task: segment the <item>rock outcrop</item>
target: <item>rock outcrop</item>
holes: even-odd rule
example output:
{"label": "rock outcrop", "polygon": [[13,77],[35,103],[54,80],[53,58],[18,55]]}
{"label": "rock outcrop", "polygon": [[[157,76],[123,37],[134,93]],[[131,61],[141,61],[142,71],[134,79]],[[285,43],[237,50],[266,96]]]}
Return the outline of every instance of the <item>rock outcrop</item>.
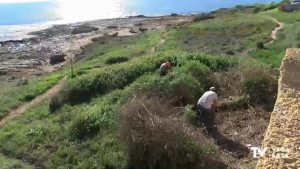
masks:
{"label": "rock outcrop", "polygon": [[52,65],[60,63],[65,61],[65,57],[68,56],[64,53],[58,53],[51,55],[50,60],[50,62],[51,66]]}
{"label": "rock outcrop", "polygon": [[71,33],[73,34],[77,34],[88,33],[94,31],[98,31],[99,29],[99,28],[88,25],[80,25],[74,28],[73,29]]}
{"label": "rock outcrop", "polygon": [[257,169],[295,169],[300,168],[300,49],[287,49],[286,55],[282,63],[280,73],[281,71],[281,76],[279,82],[279,88],[277,101],[273,112],[271,116],[270,123],[264,138],[263,144],[263,148],[268,148],[266,152],[265,156],[260,159],[257,166]]}

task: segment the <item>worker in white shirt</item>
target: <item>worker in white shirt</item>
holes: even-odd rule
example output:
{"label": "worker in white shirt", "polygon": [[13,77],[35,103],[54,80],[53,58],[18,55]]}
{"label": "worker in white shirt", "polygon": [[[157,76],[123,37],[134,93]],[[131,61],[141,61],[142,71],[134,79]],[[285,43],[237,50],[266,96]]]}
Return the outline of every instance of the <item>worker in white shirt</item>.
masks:
{"label": "worker in white shirt", "polygon": [[203,116],[204,122],[210,125],[214,123],[215,113],[216,108],[218,105],[218,97],[216,92],[216,88],[215,87],[211,87],[209,91],[205,92],[199,100],[198,99],[197,107],[199,114],[199,116]]}

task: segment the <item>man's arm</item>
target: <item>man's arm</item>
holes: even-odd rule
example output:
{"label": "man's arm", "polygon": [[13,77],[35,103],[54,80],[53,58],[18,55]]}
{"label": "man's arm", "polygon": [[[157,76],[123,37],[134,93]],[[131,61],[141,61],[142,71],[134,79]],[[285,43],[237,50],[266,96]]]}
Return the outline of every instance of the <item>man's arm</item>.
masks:
{"label": "man's arm", "polygon": [[215,111],[218,105],[218,101],[215,99],[214,98],[213,103],[211,107],[213,111]]}
{"label": "man's arm", "polygon": [[216,94],[214,100],[213,98],[212,110],[214,110],[214,112],[219,105],[219,103],[217,95]]}

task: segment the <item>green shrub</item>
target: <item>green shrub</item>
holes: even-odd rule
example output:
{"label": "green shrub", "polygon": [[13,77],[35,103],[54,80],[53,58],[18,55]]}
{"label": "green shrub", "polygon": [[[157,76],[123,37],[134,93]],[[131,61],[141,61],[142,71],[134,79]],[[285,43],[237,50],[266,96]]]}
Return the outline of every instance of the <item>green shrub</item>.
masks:
{"label": "green shrub", "polygon": [[219,109],[223,111],[228,110],[232,110],[234,111],[243,109],[247,109],[249,106],[249,97],[247,96],[243,96],[241,97],[240,97],[236,99],[234,99],[227,103],[222,103],[219,107]]}
{"label": "green shrub", "polygon": [[116,89],[121,89],[133,82],[136,79],[146,73],[155,71],[159,67],[159,63],[163,63],[159,59],[158,61],[154,59],[152,60],[146,58],[140,61],[136,60],[133,62],[126,64],[119,65],[106,68],[95,71],[72,80],[69,83],[68,90],[61,94],[64,94],[64,98],[68,98],[67,102],[74,104],[82,102],[87,101],[93,96],[98,95],[102,95]]}
{"label": "green shrub", "polygon": [[216,17],[210,14],[201,14],[203,15],[196,16],[193,20],[193,22],[197,22],[205,20],[213,19]]}
{"label": "green shrub", "polygon": [[70,134],[71,138],[81,140],[86,138],[91,137],[99,133],[101,129],[104,129],[108,127],[110,120],[109,114],[110,112],[99,115],[82,115],[78,116],[75,120],[73,120],[71,125],[70,128]]}
{"label": "green shrub", "polygon": [[81,114],[78,115],[72,122],[69,128],[71,138],[81,140],[87,138],[92,137],[97,134],[103,130],[107,129],[114,124],[114,119],[116,116],[115,111],[116,113],[116,109],[119,105],[119,101],[124,97],[124,91],[119,90],[115,90],[106,95],[102,97],[97,101],[93,101],[97,103]]}
{"label": "green shrub", "polygon": [[262,49],[264,49],[264,43],[262,42],[257,42],[257,46],[256,44],[257,48]]}
{"label": "green shrub", "polygon": [[185,104],[192,104],[196,102],[199,96],[203,93],[204,89],[204,88],[201,83],[191,76],[182,73],[182,74],[179,73],[174,75],[175,77],[174,79],[169,82],[169,86],[167,86],[167,92],[173,94],[173,95],[182,97],[182,102]]}
{"label": "green shrub", "polygon": [[[75,104],[90,100],[94,95],[102,95],[116,89],[121,89],[132,83],[138,78],[143,75],[151,72],[155,72],[164,61],[168,60],[172,62],[174,66],[179,66],[186,65],[186,71],[193,72],[195,77],[203,76],[208,72],[208,68],[215,70],[225,70],[237,63],[237,61],[231,58],[219,57],[205,54],[191,53],[184,53],[186,52],[179,53],[167,52],[165,53],[160,53],[156,55],[133,60],[130,62],[112,66],[107,68],[102,68],[76,78],[69,81],[67,89],[60,93],[64,99],[62,105],[66,103]],[[189,92],[195,94],[196,92],[201,91],[201,86],[193,76],[187,76],[184,74],[177,72],[177,74],[172,75],[170,81],[173,81],[169,87],[173,87],[172,92],[176,93],[178,89],[187,101],[194,100],[194,96],[190,97],[185,93]]]}
{"label": "green shrub", "polygon": [[222,70],[226,70],[231,67],[237,64],[237,59],[236,59],[232,57],[218,57],[213,55],[205,54],[190,53],[186,53],[181,57],[185,57],[186,62],[187,61],[194,60],[199,62],[210,68],[211,70],[215,71]]}
{"label": "green shrub", "polygon": [[162,78],[157,75],[146,75],[137,80],[131,87],[131,90],[135,92],[136,93],[144,93],[145,95],[152,96],[163,96],[163,97],[167,96],[172,98],[173,97],[180,97],[183,104],[191,104],[195,103],[198,98],[203,93],[204,89],[203,85],[197,80],[190,75],[185,74],[180,71],[180,69],[176,69],[167,76]]}
{"label": "green shrub", "polygon": [[198,116],[197,112],[196,112],[193,110],[192,109],[193,106],[191,105],[187,105],[185,108],[184,115],[185,119],[189,122],[195,125],[197,125],[198,121]]}
{"label": "green shrub", "polygon": [[279,4],[275,3],[271,3],[271,4],[266,6],[263,10],[265,11],[274,9],[279,7]]}
{"label": "green shrub", "polygon": [[189,74],[198,80],[205,84],[207,82],[208,78],[209,77],[211,72],[209,67],[208,67],[197,61],[190,61],[188,62],[182,66],[182,72]]}
{"label": "green shrub", "polygon": [[277,85],[275,81],[266,77],[260,76],[256,76],[258,77],[253,77],[249,79],[246,79],[243,83],[243,92],[248,95],[249,95],[249,103],[253,105],[254,104],[266,105],[266,108],[271,109],[273,108],[276,98],[277,89]]}
{"label": "green shrub", "polygon": [[258,13],[258,12],[262,11],[263,7],[261,5],[257,5],[254,9],[253,11],[254,13]]}
{"label": "green shrub", "polygon": [[231,108],[234,110],[243,109],[247,109],[249,105],[249,98],[246,96],[244,96],[236,100],[231,104]]}
{"label": "green shrub", "polygon": [[96,119],[95,117],[91,117],[86,115],[82,115],[82,116],[77,117],[72,123],[70,127],[70,134],[73,139],[77,139],[81,140],[94,135],[98,133],[100,129],[100,126],[97,122],[96,124]]}
{"label": "green shrub", "polygon": [[50,113],[54,113],[62,107],[63,105],[62,103],[64,102],[64,98],[62,98],[62,95],[56,95],[52,97],[51,97],[49,105],[49,111]]}
{"label": "green shrub", "polygon": [[124,56],[119,56],[115,57],[111,57],[109,58],[104,62],[107,64],[112,64],[126,62],[130,59],[129,58]]}

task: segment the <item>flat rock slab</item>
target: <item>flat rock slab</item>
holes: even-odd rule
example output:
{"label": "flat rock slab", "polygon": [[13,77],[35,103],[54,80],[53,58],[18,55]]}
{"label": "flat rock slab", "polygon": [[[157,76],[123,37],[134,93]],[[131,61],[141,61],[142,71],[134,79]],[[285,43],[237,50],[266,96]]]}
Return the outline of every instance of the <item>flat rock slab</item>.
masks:
{"label": "flat rock slab", "polygon": [[43,65],[45,61],[40,60],[36,59],[21,60],[19,59],[12,59],[2,62],[0,62],[0,71],[6,71],[10,69],[17,68],[35,68],[39,66],[42,66]]}

